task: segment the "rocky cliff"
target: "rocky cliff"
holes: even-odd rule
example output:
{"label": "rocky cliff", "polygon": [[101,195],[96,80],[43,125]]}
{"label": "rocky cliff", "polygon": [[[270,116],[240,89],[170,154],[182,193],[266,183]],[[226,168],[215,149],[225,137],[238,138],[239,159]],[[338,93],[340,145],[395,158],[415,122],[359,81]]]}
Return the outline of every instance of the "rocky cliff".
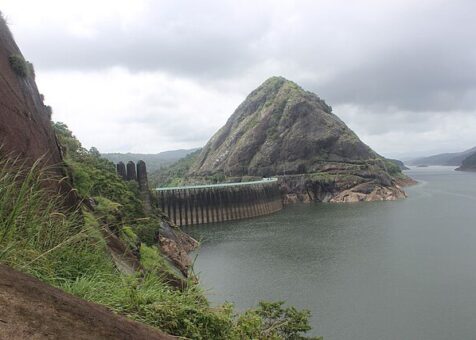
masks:
{"label": "rocky cliff", "polygon": [[[311,182],[320,187],[327,195],[313,195],[312,199],[335,201],[347,201],[403,198],[405,194],[395,181],[395,177],[403,177],[398,166],[380,156],[369,147],[332,112],[332,108],[315,94],[304,90],[295,83],[280,77],[271,77],[251,93],[232,115],[227,122],[208,142],[190,169],[189,175],[198,178],[220,175],[226,177],[261,176],[283,176],[283,190],[298,197],[308,190]],[[300,175],[299,180],[295,182],[295,175]],[[307,185],[299,185],[304,181]]]}
{"label": "rocky cliff", "polygon": [[[68,175],[66,166],[63,161],[64,153],[52,126],[51,117],[51,108],[43,104],[43,97],[39,92],[34,77],[34,72],[32,64],[25,60],[0,12],[0,157],[11,156],[16,157],[28,165],[42,158],[44,165],[61,178]],[[170,227],[167,220],[163,217],[164,234],[159,241],[164,244],[164,251],[181,271],[185,272],[190,264],[187,254],[193,247],[195,241],[179,230]],[[76,194],[77,190],[72,190],[74,184],[70,183],[73,179],[70,173],[70,181],[51,181],[47,184],[68,194],[68,205],[76,206],[82,198]]]}
{"label": "rocky cliff", "polygon": [[[9,30],[4,20],[0,14],[0,142],[2,154],[13,154],[30,163],[41,157],[45,157],[45,163],[49,165],[56,165],[63,161],[50,120],[51,109],[43,104],[43,97],[39,92],[35,83],[33,66],[24,59]],[[62,168],[56,167],[56,171],[59,175],[63,175]]]}

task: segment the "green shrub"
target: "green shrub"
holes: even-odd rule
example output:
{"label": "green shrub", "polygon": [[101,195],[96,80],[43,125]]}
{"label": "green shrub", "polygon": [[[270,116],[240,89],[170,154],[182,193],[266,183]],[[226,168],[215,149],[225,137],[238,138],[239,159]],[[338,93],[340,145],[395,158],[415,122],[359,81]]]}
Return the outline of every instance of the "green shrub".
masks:
{"label": "green shrub", "polygon": [[26,61],[22,55],[11,55],[9,58],[9,62],[11,67],[16,74],[21,77],[34,76],[34,70],[33,66],[30,62]]}
{"label": "green shrub", "polygon": [[402,172],[400,166],[393,161],[392,160],[384,159],[384,165],[388,173],[393,176],[393,175],[397,175],[401,173]]}
{"label": "green shrub", "polygon": [[66,164],[69,166],[74,185],[78,192],[83,197],[103,197],[120,205],[122,213],[126,219],[133,219],[143,215],[143,209],[139,196],[137,183],[133,181],[127,182],[123,181],[116,173],[115,165],[111,162],[101,157],[96,148],[91,148],[89,151],[84,148],[64,123],[56,122],[53,126],[59,141],[62,146]]}

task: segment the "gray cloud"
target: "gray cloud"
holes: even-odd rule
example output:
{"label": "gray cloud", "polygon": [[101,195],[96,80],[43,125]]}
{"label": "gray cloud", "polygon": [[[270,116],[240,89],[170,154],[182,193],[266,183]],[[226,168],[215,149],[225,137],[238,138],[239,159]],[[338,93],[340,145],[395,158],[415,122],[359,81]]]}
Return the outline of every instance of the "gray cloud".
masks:
{"label": "gray cloud", "polygon": [[[459,142],[443,125],[451,118],[467,125],[453,128],[466,131],[476,115],[476,23],[476,2],[469,0],[392,0],[379,2],[372,0],[341,2],[327,0],[275,1],[148,1],[94,1],[72,2],[68,5],[56,0],[46,0],[29,14],[22,11],[19,0],[6,0],[5,14],[11,13],[12,30],[27,55],[46,76],[59,73],[67,74],[76,71],[107,77],[111,68],[118,67],[128,71],[120,78],[135,84],[123,94],[135,93],[138,99],[124,106],[110,109],[97,98],[91,101],[92,111],[110,110],[109,116],[114,117],[114,109],[124,113],[115,120],[123,126],[153,126],[163,138],[155,141],[169,145],[201,145],[225,120],[242,98],[270,75],[282,75],[317,93],[341,112],[336,112],[369,143],[379,143],[393,133],[415,141],[424,138],[441,148],[450,148],[449,143],[470,146],[476,142],[467,131]],[[157,82],[163,88],[140,90],[140,82],[148,75],[160,75],[177,84],[167,87],[163,81]],[[384,150],[391,154],[415,152],[407,143],[401,143],[401,150],[397,146]],[[61,99],[51,94],[60,108],[69,108]],[[63,78],[71,87],[80,87],[70,78]],[[126,115],[131,106],[141,114]],[[181,80],[191,85],[181,92]],[[123,147],[140,148],[138,143]],[[84,127],[85,140],[90,139]],[[103,143],[108,150],[112,143]],[[172,115],[177,120],[167,120]]]}
{"label": "gray cloud", "polygon": [[280,6],[275,2],[244,2],[241,7],[229,1],[172,2],[147,2],[146,12],[133,23],[125,26],[120,20],[103,20],[93,25],[94,34],[81,36],[67,31],[53,20],[33,32],[22,32],[29,50],[34,51],[35,61],[41,69],[99,69],[114,66],[122,66],[134,71],[159,70],[183,76],[220,80],[237,77],[263,64],[274,62],[278,65],[277,70],[309,85],[335,104],[346,102],[369,104],[380,103],[414,110],[475,108],[476,101],[467,94],[475,90],[476,70],[476,23],[470,14],[476,12],[474,1],[458,1],[388,2],[377,4],[369,0],[344,6],[325,1],[319,2],[300,1],[297,6]]}

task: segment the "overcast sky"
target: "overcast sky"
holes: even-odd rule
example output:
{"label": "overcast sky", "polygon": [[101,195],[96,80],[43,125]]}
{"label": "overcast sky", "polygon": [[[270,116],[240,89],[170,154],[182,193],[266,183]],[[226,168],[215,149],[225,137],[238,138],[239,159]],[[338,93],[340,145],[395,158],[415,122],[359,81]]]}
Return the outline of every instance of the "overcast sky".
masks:
{"label": "overcast sky", "polygon": [[34,63],[40,90],[54,110],[53,119],[67,123],[86,147],[95,146],[102,152],[132,152],[153,153],[167,150],[202,146],[227,119],[246,95],[270,76],[281,75],[316,93],[334,107],[334,112],[342,119],[369,145],[384,156],[404,158],[437,152],[462,150],[476,145],[476,1],[436,0],[337,1],[219,0],[162,1],[158,0],[87,0],[75,1],[53,0],[0,0],[0,6],[25,57]]}

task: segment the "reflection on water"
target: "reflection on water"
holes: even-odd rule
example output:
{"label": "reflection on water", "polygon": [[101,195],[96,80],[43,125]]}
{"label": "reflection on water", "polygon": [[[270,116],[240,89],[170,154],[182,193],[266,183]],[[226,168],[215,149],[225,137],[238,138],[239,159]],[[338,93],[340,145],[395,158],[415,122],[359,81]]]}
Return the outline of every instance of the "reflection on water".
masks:
{"label": "reflection on water", "polygon": [[407,189],[409,199],[395,202],[380,202],[336,205],[328,204],[294,205],[276,214],[255,219],[189,228],[189,232],[204,241],[195,266],[212,301],[220,303],[226,300],[234,302],[238,308],[252,307],[260,300],[284,300],[297,307],[310,309],[313,314],[312,323],[315,335],[323,335],[326,340],[366,339],[371,340],[394,339],[476,339],[476,225],[475,221],[476,174],[456,172],[446,167],[413,168],[408,174],[420,181],[419,185]]}

